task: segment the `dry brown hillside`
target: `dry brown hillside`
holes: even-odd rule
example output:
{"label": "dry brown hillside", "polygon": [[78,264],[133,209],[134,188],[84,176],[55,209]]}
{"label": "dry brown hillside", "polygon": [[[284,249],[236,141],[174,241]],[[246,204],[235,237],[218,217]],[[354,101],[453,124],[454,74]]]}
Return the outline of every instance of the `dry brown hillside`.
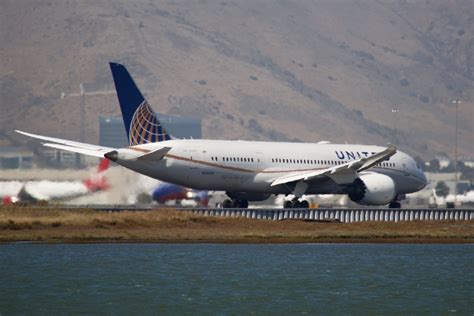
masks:
{"label": "dry brown hillside", "polygon": [[[341,1],[225,1],[134,1],[2,0],[0,4],[0,93],[1,101],[0,132],[10,133],[15,128],[51,135],[79,139],[79,99],[74,97],[60,98],[61,92],[78,92],[81,81],[88,91],[113,89],[108,61],[125,63],[157,112],[202,117],[205,138],[350,142],[384,144],[394,141],[394,116],[390,109],[399,108],[396,142],[401,149],[428,159],[441,152],[452,153],[454,137],[454,112],[451,99],[461,97],[459,142],[461,154],[473,156],[474,150],[473,128],[474,72],[474,5],[472,0],[446,1]],[[115,95],[87,97],[87,141],[98,142],[98,115],[120,114]]]}

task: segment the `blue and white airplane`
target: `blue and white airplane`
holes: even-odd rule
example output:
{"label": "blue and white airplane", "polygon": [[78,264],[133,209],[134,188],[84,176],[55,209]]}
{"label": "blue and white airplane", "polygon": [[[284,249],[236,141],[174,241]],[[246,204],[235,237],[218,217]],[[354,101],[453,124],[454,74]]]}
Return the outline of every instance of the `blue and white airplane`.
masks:
{"label": "blue and white airplane", "polygon": [[110,63],[112,73],[130,146],[122,148],[112,148],[43,136],[17,131],[18,133],[45,141],[44,146],[97,157],[105,157],[127,168],[156,179],[199,190],[225,191],[229,198],[223,201],[223,207],[248,207],[248,201],[263,201],[273,194],[295,195],[295,199],[284,201],[284,207],[304,208],[308,207],[308,201],[300,199],[303,195],[320,194],[347,194],[352,201],[365,205],[387,205],[394,208],[401,207],[399,202],[407,194],[421,190],[427,183],[426,177],[413,158],[390,145],[386,147],[350,144],[269,142],[190,139],[176,139],[160,124],[159,119],[141,93],[127,70],[122,64]]}
{"label": "blue and white airplane", "polygon": [[191,201],[200,206],[208,207],[209,199],[209,191],[195,190],[178,185],[164,182],[161,182],[158,186],[154,188],[151,195],[153,200],[161,204],[164,204],[170,201],[175,201],[180,204],[183,201]]}

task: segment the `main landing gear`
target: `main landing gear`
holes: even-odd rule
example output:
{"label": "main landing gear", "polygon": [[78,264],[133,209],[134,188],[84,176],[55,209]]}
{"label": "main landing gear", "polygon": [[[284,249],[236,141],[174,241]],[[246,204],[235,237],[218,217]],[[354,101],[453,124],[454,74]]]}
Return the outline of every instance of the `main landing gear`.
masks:
{"label": "main landing gear", "polygon": [[304,200],[300,201],[296,198],[290,201],[291,200],[288,200],[284,201],[283,207],[286,208],[301,208],[305,209],[309,208],[309,204],[308,201]]}
{"label": "main landing gear", "polygon": [[222,204],[222,207],[225,208],[248,208],[248,201],[244,199],[235,199],[229,200],[231,199],[225,199]]}
{"label": "main landing gear", "polygon": [[389,204],[389,208],[392,209],[397,209],[401,208],[401,204],[399,202],[393,201],[395,202],[390,202]]}
{"label": "main landing gear", "polygon": [[406,195],[404,194],[399,194],[389,203],[388,207],[391,209],[400,209],[401,207],[400,201],[405,199],[406,197]]}

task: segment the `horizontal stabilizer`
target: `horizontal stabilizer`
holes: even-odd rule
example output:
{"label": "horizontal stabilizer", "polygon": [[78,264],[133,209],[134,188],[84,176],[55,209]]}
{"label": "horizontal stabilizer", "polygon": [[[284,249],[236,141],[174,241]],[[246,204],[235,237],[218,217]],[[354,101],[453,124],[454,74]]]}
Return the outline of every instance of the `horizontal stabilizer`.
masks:
{"label": "horizontal stabilizer", "polygon": [[128,148],[122,148],[110,151],[103,156],[113,161],[123,160],[127,161],[134,160],[152,160],[157,161],[162,159],[166,153],[170,151],[172,147],[162,147],[158,149],[150,151],[139,148],[130,147]]}

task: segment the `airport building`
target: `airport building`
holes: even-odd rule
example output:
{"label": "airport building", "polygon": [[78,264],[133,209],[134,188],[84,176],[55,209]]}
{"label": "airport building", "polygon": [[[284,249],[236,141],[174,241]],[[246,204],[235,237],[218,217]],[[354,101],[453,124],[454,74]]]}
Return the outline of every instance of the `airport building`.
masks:
{"label": "airport building", "polygon": [[[109,116],[111,117],[99,117],[99,124],[100,128],[99,135],[99,144],[102,146],[119,148],[128,146],[128,142],[123,121],[121,117]],[[202,138],[201,125],[201,120],[197,118],[193,118],[177,116],[173,116],[160,114],[159,119],[161,123],[166,129],[170,133],[175,137],[180,139],[187,138],[191,138],[198,139]]]}
{"label": "airport building", "polygon": [[20,147],[0,147],[0,169],[10,169],[27,168],[31,168],[33,164],[33,157],[34,155],[32,151],[24,149]]}
{"label": "airport building", "polygon": [[[45,159],[50,166],[57,167],[67,167],[72,168],[80,166],[84,159],[79,154],[71,152],[60,150],[48,148],[42,148],[41,154]],[[95,163],[97,159],[93,159],[93,163]]]}

